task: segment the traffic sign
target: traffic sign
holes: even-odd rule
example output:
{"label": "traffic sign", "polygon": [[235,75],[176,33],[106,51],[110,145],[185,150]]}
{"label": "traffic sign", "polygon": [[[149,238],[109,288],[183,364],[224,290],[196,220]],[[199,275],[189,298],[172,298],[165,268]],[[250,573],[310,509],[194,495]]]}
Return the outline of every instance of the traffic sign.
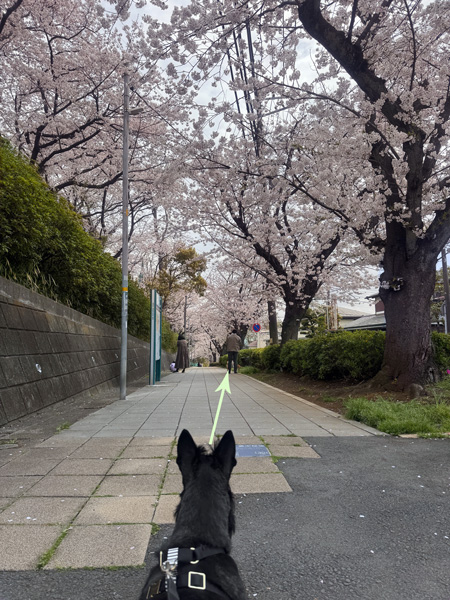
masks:
{"label": "traffic sign", "polygon": [[255,323],[253,326],[253,331],[257,333],[258,332],[261,330],[261,327],[259,323]]}

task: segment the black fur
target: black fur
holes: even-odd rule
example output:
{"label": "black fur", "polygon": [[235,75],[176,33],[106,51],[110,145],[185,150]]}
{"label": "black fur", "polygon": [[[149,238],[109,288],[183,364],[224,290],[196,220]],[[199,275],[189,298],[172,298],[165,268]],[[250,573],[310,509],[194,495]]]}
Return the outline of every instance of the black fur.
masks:
{"label": "black fur", "polygon": [[[246,598],[245,590],[236,565],[229,553],[231,549],[231,539],[235,526],[233,497],[229,484],[232,469],[236,465],[234,437],[232,431],[227,431],[211,453],[196,445],[188,430],[183,430],[179,438],[177,462],[181,472],[183,481],[183,491],[180,496],[181,500],[175,512],[176,523],[171,536],[160,550],[165,551],[169,548],[189,548],[203,545],[224,549],[225,553],[207,557],[191,569],[204,572],[208,580],[220,587],[230,600],[242,600]],[[180,600],[219,600],[219,596],[208,591],[200,591],[189,589],[179,589]],[[147,591],[150,584],[161,578],[162,573],[158,565],[153,568],[140,596],[140,600],[147,600]]]}

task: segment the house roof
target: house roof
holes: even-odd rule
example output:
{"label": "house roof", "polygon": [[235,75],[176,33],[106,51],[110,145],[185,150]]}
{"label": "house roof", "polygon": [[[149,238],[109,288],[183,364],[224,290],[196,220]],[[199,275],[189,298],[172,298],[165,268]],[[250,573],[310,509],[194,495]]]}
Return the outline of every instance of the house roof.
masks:
{"label": "house roof", "polygon": [[367,313],[365,313],[352,309],[338,306],[338,308],[337,308],[339,316],[343,319],[353,318],[354,319],[360,317],[367,316],[371,316]]}
{"label": "house roof", "polygon": [[386,322],[384,314],[377,314],[366,317],[362,317],[353,321],[347,325],[343,324],[341,328],[348,330],[373,329],[384,330],[386,329]]}

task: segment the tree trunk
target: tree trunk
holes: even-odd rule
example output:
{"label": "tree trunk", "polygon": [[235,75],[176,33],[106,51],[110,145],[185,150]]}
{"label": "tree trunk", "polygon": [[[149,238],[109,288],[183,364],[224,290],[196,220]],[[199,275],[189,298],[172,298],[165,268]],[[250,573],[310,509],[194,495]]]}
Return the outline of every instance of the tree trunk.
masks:
{"label": "tree trunk", "polygon": [[241,340],[241,348],[245,347],[244,346],[244,342],[248,332],[248,325],[240,324],[238,324],[240,325],[236,328],[239,336],[240,336]]}
{"label": "tree trunk", "polygon": [[290,340],[297,340],[299,328],[301,321],[304,317],[307,309],[304,304],[304,301],[299,302],[286,302],[286,308],[282,326],[281,341],[281,345]]}
{"label": "tree trunk", "polygon": [[436,275],[436,257],[424,251],[415,253],[409,260],[405,260],[402,252],[387,252],[384,261],[384,271],[380,277],[380,296],[384,303],[386,320],[386,339],[383,366],[378,378],[380,382],[384,378],[396,383],[399,390],[411,390],[411,386],[420,385],[438,378],[432,360],[430,310]]}
{"label": "tree trunk", "polygon": [[278,331],[277,322],[276,305],[275,301],[270,300],[268,303],[268,307],[269,329],[269,333],[271,344],[278,344]]}

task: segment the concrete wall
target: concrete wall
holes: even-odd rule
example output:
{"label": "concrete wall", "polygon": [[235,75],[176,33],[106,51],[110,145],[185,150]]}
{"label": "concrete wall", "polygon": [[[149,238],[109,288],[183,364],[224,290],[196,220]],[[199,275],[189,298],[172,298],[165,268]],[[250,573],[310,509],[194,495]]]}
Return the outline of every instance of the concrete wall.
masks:
{"label": "concrete wall", "polygon": [[[0,277],[0,425],[67,398],[88,392],[93,393],[118,387],[120,370],[120,331],[36,293],[22,286]],[[149,344],[129,335],[128,340],[128,367],[127,382],[133,382],[149,373]],[[166,371],[171,358],[164,355],[162,368]]]}

